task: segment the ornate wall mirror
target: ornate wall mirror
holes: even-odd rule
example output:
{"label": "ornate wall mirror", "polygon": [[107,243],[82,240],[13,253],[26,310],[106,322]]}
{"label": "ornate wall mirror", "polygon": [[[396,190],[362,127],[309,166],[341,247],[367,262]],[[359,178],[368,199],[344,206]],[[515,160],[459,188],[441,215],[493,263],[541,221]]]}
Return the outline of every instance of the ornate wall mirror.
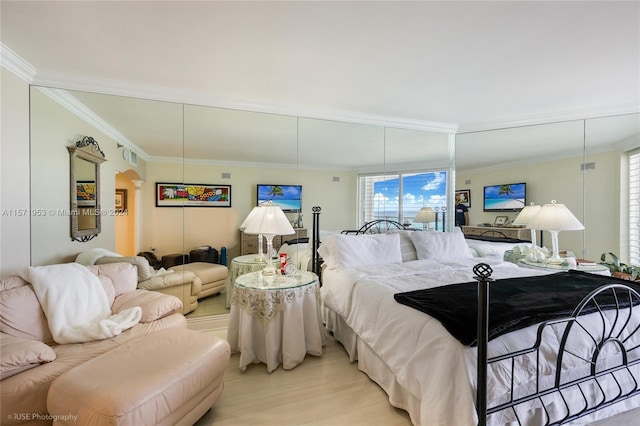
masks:
{"label": "ornate wall mirror", "polygon": [[71,241],[86,242],[97,236],[101,232],[100,207],[100,164],[106,161],[105,156],[98,144],[92,137],[87,136],[76,142],[75,146],[67,147],[70,155],[70,203]]}

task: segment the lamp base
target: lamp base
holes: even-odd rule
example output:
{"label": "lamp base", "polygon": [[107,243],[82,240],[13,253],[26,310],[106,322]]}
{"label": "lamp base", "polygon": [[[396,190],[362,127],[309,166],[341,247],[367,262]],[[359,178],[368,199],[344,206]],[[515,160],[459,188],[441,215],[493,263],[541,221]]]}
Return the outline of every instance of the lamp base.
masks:
{"label": "lamp base", "polygon": [[547,259],[546,258],[546,263],[555,265],[559,265],[565,262],[565,260],[559,257],[551,257]]}
{"label": "lamp base", "polygon": [[262,273],[265,276],[272,276],[277,274],[278,272],[272,263],[271,262],[264,267],[266,268],[263,268]]}

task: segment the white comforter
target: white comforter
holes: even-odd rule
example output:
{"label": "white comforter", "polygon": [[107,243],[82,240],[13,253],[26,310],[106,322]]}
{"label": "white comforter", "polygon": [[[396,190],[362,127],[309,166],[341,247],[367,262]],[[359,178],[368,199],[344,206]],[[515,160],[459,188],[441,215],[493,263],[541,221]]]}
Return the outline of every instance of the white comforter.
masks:
{"label": "white comforter", "polygon": [[[339,314],[358,335],[388,366],[400,386],[420,400],[420,419],[412,412],[412,422],[423,425],[476,425],[475,398],[476,366],[475,348],[466,347],[448,333],[439,321],[412,308],[397,303],[393,297],[395,293],[440,286],[447,284],[474,281],[472,268],[479,260],[470,258],[451,260],[420,260],[396,264],[344,269],[328,269],[324,271],[322,293],[324,306]],[[533,326],[518,332],[499,337],[491,342],[489,356],[533,345],[537,328]],[[545,271],[521,268],[511,263],[493,259],[481,259],[492,266],[494,279],[549,274]],[[488,400],[495,401],[508,392],[509,384],[508,372],[495,371],[490,376]],[[526,371],[515,380],[526,387],[529,380]],[[551,352],[548,366],[553,364]]]}

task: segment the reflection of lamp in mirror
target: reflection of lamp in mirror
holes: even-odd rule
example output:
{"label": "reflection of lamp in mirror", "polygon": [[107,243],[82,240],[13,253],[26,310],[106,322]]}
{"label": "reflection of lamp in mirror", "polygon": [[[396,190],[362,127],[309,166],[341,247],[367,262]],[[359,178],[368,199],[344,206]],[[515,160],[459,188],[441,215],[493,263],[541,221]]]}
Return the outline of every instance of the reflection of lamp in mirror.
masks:
{"label": "reflection of lamp in mirror", "polygon": [[268,261],[267,265],[263,270],[263,274],[268,275],[272,275],[276,274],[276,269],[273,264],[272,258],[273,238],[277,235],[288,235],[296,233],[281,208],[270,203],[267,203],[255,209],[255,215],[250,214],[247,218],[245,232],[247,234],[262,234],[267,240],[267,255]]}
{"label": "reflection of lamp in mirror", "polygon": [[425,229],[425,223],[426,225],[426,229],[430,231],[430,223],[436,221],[436,214],[434,210],[430,207],[422,207],[418,212],[413,220],[414,223],[423,223],[423,229]]}
{"label": "reflection of lamp in mirror", "polygon": [[524,226],[530,229],[531,235],[531,239],[532,247],[535,247],[537,245],[536,238],[536,229],[532,228],[528,226],[530,222],[540,210],[542,206],[536,205],[533,202],[529,205],[524,207],[517,216],[514,220],[512,224],[516,226]]}
{"label": "reflection of lamp in mirror", "polygon": [[552,242],[552,256],[547,260],[551,263],[563,263],[559,255],[558,242],[558,234],[560,231],[579,230],[583,230],[584,226],[571,212],[564,204],[556,204],[556,200],[552,200],[550,204],[545,204],[535,216],[527,225],[527,228],[545,230],[551,234]]}
{"label": "reflection of lamp in mirror", "polygon": [[[245,219],[239,228],[244,232],[248,224],[258,215],[258,211],[262,206],[258,206],[253,208],[249,214]],[[266,262],[266,260],[263,251],[263,235],[258,233],[258,255],[254,260],[257,262]]]}

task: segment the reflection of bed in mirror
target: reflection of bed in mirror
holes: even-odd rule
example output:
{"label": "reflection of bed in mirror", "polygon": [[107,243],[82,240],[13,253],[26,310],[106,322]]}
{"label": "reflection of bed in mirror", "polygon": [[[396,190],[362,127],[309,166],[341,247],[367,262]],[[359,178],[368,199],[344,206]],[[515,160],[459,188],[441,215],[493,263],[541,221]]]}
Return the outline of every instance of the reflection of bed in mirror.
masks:
{"label": "reflection of bed in mirror", "polygon": [[[514,283],[526,288],[522,281],[506,281],[512,278],[533,281],[548,288],[568,284],[570,279],[585,280],[596,288],[605,283],[623,284],[620,280],[580,272],[556,274],[546,271],[521,268],[512,263],[493,258],[479,259],[464,251],[465,243],[461,233],[445,233],[402,230],[394,233],[349,235],[339,234],[323,238],[319,250],[323,263],[321,288],[326,326],[344,347],[352,361],[388,393],[390,404],[408,411],[414,425],[448,424],[467,425],[477,424],[476,389],[476,347],[460,342],[444,319],[436,320],[433,316],[396,301],[398,294],[412,295],[416,299],[415,291],[432,291],[430,298],[446,292],[450,284],[471,283],[464,291],[452,288],[452,306],[477,313],[477,308],[461,302],[466,297],[476,303],[477,287],[474,266],[481,261],[493,269],[491,277],[508,289]],[[570,316],[571,311],[552,314],[557,321],[538,330],[537,321],[523,324],[523,328],[506,334],[491,336],[488,352],[489,357],[530,348],[541,337],[539,349],[519,356],[512,363],[508,357],[504,363],[492,363],[488,370],[487,402],[490,412],[513,399],[524,398],[515,410],[500,411],[488,417],[488,424],[530,424],[551,417],[551,423],[576,415],[590,415],[580,420],[588,422],[635,408],[640,404],[640,308],[628,309],[623,300],[636,304],[640,299],[637,285],[630,290],[626,288],[618,295],[620,304],[602,315],[596,312],[574,319],[558,320]],[[577,285],[577,294],[556,297],[565,301],[586,298],[590,293]],[[475,336],[475,322],[464,320],[461,328]],[[563,388],[563,398],[554,389],[556,372]],[[565,384],[574,380],[583,380],[579,387]],[[616,369],[615,377],[603,373],[609,368]],[[597,362],[592,375],[591,354]],[[504,299],[499,299],[501,311],[505,310]],[[589,407],[584,410],[582,394]],[[601,398],[600,385],[605,391],[605,397]],[[540,388],[530,385],[539,380]],[[401,239],[415,245],[400,244]],[[592,378],[598,374],[598,383]]]}

